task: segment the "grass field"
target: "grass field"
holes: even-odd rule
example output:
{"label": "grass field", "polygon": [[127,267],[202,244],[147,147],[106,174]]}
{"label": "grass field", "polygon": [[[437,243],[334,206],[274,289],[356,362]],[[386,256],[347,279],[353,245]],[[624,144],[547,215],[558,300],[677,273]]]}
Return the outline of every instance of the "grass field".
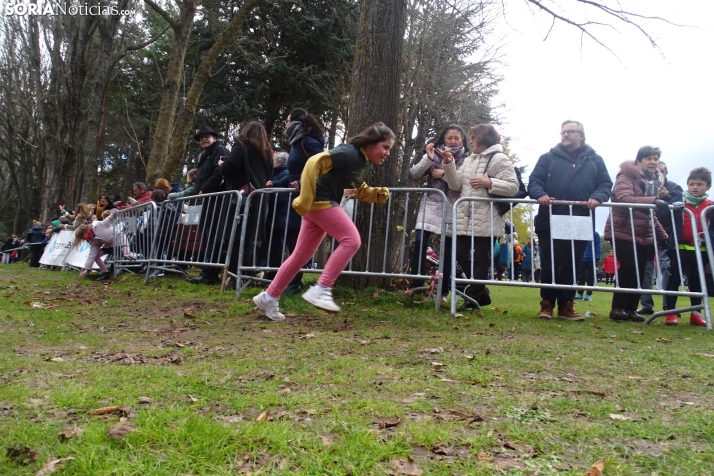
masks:
{"label": "grass field", "polygon": [[[31,270],[22,265],[0,266],[0,475],[36,474],[48,461],[66,457],[54,474],[71,475],[221,475],[225,474],[398,475],[585,474],[595,462],[604,461],[606,475],[693,475],[714,474],[714,335],[701,328],[664,326],[661,319],[652,325],[611,322],[607,317],[611,293],[596,293],[592,302],[576,304],[576,309],[597,314],[583,323],[535,319],[539,300],[537,290],[491,287],[493,305],[480,316],[470,312],[456,318],[418,299],[410,301],[398,290],[365,289],[358,292],[337,287],[334,294],[344,311],[336,316],[321,312],[296,296],[280,299],[287,321],[275,324],[259,316],[250,298],[260,290],[250,287],[241,299],[168,276],[144,286],[142,278],[127,275],[101,284],[67,272]],[[103,407],[112,407],[95,416],[89,413]]]}

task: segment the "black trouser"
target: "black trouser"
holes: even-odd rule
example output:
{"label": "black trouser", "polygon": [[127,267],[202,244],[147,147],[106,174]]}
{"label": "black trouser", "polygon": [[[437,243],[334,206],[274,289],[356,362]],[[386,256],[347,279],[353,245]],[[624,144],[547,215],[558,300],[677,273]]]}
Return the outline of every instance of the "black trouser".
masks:
{"label": "black trouser", "polygon": [[45,246],[38,244],[31,244],[30,249],[31,257],[29,267],[40,267],[40,260],[43,254]]}
{"label": "black trouser", "polygon": [[614,284],[615,280],[614,279],[615,275],[613,274],[605,273],[605,284]]}
{"label": "black trouser", "polygon": [[[472,237],[468,236],[458,235],[456,245],[456,258],[467,278],[472,279],[487,280],[490,266],[490,254],[493,249],[493,243],[490,237],[473,237],[473,254],[471,253]],[[472,284],[466,289],[466,293],[469,297],[476,298],[481,295],[484,288],[484,284]]]}
{"label": "black trouser", "polygon": [[[669,291],[677,291],[682,281],[679,271],[678,259],[680,259],[682,272],[687,278],[688,287],[690,292],[702,292],[702,285],[698,270],[695,250],[678,250],[674,249],[667,252],[670,259],[670,274],[666,289]],[[664,296],[663,305],[664,310],[676,309],[677,296]],[[702,299],[698,297],[690,297],[690,302],[692,306],[701,305]],[[703,263],[705,267],[708,262],[707,252],[701,252]]]}
{"label": "black trouser", "polygon": [[[636,255],[631,241],[615,239],[614,244],[617,256],[621,266],[618,270],[618,286],[621,288],[637,288],[638,280],[638,275],[641,287],[644,283],[644,275],[647,262],[652,260],[654,255],[654,245],[636,245]],[[626,311],[636,311],[639,303],[640,294],[636,293],[622,293],[614,292],[612,300],[612,309],[622,309]],[[637,258],[637,266],[635,263],[635,255]],[[646,286],[651,288],[651,283]]]}
{"label": "black trouser", "polygon": [[521,269],[521,277],[523,282],[531,282],[533,275],[532,271],[529,269]]}
{"label": "black trouser", "polygon": [[[200,257],[200,261],[212,263],[218,263],[221,257],[222,250],[226,249],[230,235],[236,204],[231,204],[225,197],[208,197],[213,202],[206,204],[200,219],[199,228],[201,232],[201,247],[204,255]],[[216,279],[218,274],[218,267],[202,267],[201,274],[208,279]],[[240,242],[240,224],[235,235],[234,243]],[[238,252],[237,248],[233,251]],[[237,255],[235,261],[237,264]]]}
{"label": "black trouser", "polygon": [[[581,258],[584,252],[587,241],[574,241],[571,248],[571,240],[553,240],[553,251],[550,247],[550,229],[538,233],[541,255],[541,282],[569,285],[576,285],[576,278],[574,274],[573,255],[573,247],[576,259]],[[568,301],[573,301],[575,296],[575,290],[563,290],[542,288],[540,294],[542,299],[548,301],[553,305],[557,304],[558,308],[564,309]],[[554,261],[554,269],[552,265],[552,257]]]}
{"label": "black trouser", "polygon": [[[426,252],[432,232],[421,230],[416,230],[416,235],[410,258],[411,268],[411,273],[416,274],[423,275],[427,273],[428,267],[426,258],[427,254]],[[452,244],[451,237],[445,235],[444,244],[444,248],[441,252],[439,257],[440,263],[443,259],[443,277],[442,296],[448,294],[453,273],[451,268],[452,256]],[[414,279],[411,286],[415,288],[424,286],[424,280]]]}
{"label": "black trouser", "polygon": [[[587,262],[581,261],[578,272],[578,285],[594,286],[595,280],[594,281],[593,265],[593,261]],[[584,290],[578,290],[577,294],[584,294]],[[592,295],[592,291],[588,290],[586,295]]]}

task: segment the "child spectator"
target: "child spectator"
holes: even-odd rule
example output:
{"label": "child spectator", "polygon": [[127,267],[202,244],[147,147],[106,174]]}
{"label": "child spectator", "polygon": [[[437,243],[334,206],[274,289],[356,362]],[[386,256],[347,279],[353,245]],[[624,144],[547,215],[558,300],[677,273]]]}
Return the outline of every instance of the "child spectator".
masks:
{"label": "child spectator", "polygon": [[183,191],[177,192],[173,192],[169,193],[167,198],[170,200],[192,196],[198,194],[195,185],[195,180],[197,172],[195,168],[188,171],[186,177],[186,187]]}
{"label": "child spectator", "polygon": [[614,284],[615,280],[614,279],[616,268],[619,269],[620,265],[619,261],[616,262],[613,250],[610,250],[603,263],[602,268],[603,272],[605,275],[605,284]]}
{"label": "child spectator", "polygon": [[[703,238],[698,252],[692,232],[692,225],[690,215],[678,210],[675,214],[674,226],[677,238],[678,249],[670,249],[671,275],[666,287],[668,291],[677,291],[683,278],[679,273],[680,266],[675,266],[677,256],[681,263],[682,272],[686,277],[690,292],[701,292],[705,283],[701,283],[696,260],[696,252],[701,253],[703,264],[707,265],[708,259]],[[701,212],[714,202],[708,199],[707,191],[711,188],[712,180],[711,170],[703,167],[692,169],[687,180],[687,190],[683,192],[684,207],[693,213],[696,221],[696,230],[702,230]],[[694,311],[690,317],[690,326],[706,326],[706,322],[701,313]],[[677,296],[664,296],[663,310],[672,310],[676,308]],[[678,314],[670,313],[665,316],[665,323],[669,326],[678,324]],[[690,297],[691,306],[701,305],[701,298]],[[707,231],[714,240],[714,219],[713,219]],[[672,240],[672,247],[676,243]]]}
{"label": "child spectator", "polygon": [[[596,264],[600,261],[602,244],[599,233],[595,230],[594,235],[594,240],[595,256],[593,260],[593,246],[592,242],[589,242],[585,249],[582,259],[579,266],[578,279],[577,285],[581,285],[594,286],[597,280],[593,270],[595,268],[594,264]],[[587,293],[579,291],[574,299],[579,300],[592,301],[592,291],[588,289]]]}
{"label": "child spectator", "polygon": [[[101,272],[97,281],[105,280],[110,278],[110,274],[101,258],[104,254],[102,247],[113,247],[113,220],[117,209],[113,209],[108,216],[101,221],[96,221],[91,224],[84,224],[78,227],[75,232],[75,237],[72,246],[77,248],[83,239],[88,241],[91,247],[89,255],[82,271],[79,277],[86,277],[91,270],[95,261],[99,267]],[[117,238],[123,242],[122,247],[122,251],[125,257],[131,259],[136,259],[137,257],[130,249],[123,234],[118,234]]]}

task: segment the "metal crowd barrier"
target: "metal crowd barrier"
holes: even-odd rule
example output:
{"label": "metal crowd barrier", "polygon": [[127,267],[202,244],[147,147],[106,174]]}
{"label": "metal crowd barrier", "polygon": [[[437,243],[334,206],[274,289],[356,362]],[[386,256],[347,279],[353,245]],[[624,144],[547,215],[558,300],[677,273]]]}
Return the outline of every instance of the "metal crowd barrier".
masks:
{"label": "metal crowd barrier", "polygon": [[[159,277],[165,272],[181,274],[188,277],[190,267],[225,269],[230,261],[237,229],[241,219],[241,196],[239,191],[225,191],[164,201],[157,209],[155,221],[155,231],[148,266],[146,281],[152,277]],[[225,271],[222,275],[222,281],[225,286]]]}
{"label": "metal crowd barrier", "polygon": [[[705,282],[704,264],[700,253],[696,254],[697,268],[703,288],[701,292],[679,291],[670,291],[659,289],[651,289],[651,285],[643,288],[637,272],[637,288],[619,288],[619,274],[617,265],[615,269],[615,287],[577,285],[577,267],[583,256],[575,256],[575,241],[588,241],[595,257],[594,232],[594,217],[592,209],[586,216],[573,216],[573,207],[583,207],[587,202],[563,201],[556,201],[549,208],[549,218],[551,222],[550,243],[538,243],[538,247],[549,246],[551,259],[551,269],[555,268],[554,239],[570,241],[573,284],[558,284],[534,282],[532,276],[530,282],[508,281],[493,280],[496,270],[494,265],[493,246],[490,251],[490,279],[473,279],[473,269],[465,270],[467,277],[463,278],[453,275],[451,283],[451,314],[456,313],[456,303],[459,295],[479,306],[456,287],[476,284],[574,290],[662,295],[669,295],[681,297],[697,297],[702,299],[702,304],[654,313],[644,322],[649,323],[659,316],[695,310],[704,310],[708,330],[712,330],[712,322]],[[502,199],[474,197],[466,197],[458,199],[453,206],[452,227],[456,230],[457,211],[460,204],[465,203],[485,202],[489,204],[492,224],[490,230],[491,243],[494,244],[493,218],[497,212],[494,203],[509,203],[509,210],[503,218],[512,218],[516,205],[525,204],[530,207],[528,228],[531,233],[531,249],[536,250],[533,213],[532,205],[539,205],[535,200],[506,198]],[[613,208],[629,208],[632,243],[636,268],[638,266],[633,215],[633,209],[645,209],[649,211],[653,236],[655,236],[654,205],[623,203],[604,203],[597,208],[608,209],[611,222]],[[701,243],[694,216],[691,211],[682,208],[681,212],[690,215],[696,249],[700,248]],[[569,215],[553,215],[553,206],[569,206]],[[456,268],[456,240],[452,242],[452,269]],[[683,276],[681,259],[677,253],[676,260],[679,273]],[[654,256],[659,256],[657,239],[654,239]],[[593,276],[597,276],[597,262],[593,259]],[[669,238],[674,240],[674,248],[679,247],[676,235]],[[613,241],[613,250],[617,264],[617,248]],[[670,213],[674,221],[674,210],[670,205]],[[511,253],[510,265],[513,269],[514,261]],[[473,239],[470,252],[474,254]],[[711,259],[711,245],[707,249]],[[474,228],[473,217],[469,226]],[[709,239],[707,232],[704,238]]]}
{"label": "metal crowd barrier", "polygon": [[[136,274],[148,273],[148,266],[152,242],[154,237],[157,208],[153,201],[149,201],[127,208],[118,211],[115,215],[113,223],[113,246],[111,259],[114,265],[114,275],[117,276],[123,272],[128,272]],[[125,253],[127,246],[129,252]]]}
{"label": "metal crowd barrier", "polygon": [[[434,275],[427,274],[426,269],[417,268],[417,272],[409,272],[409,266],[403,265],[411,253],[411,239],[405,231],[409,222],[426,203],[412,207],[412,200],[415,195],[420,198],[425,194],[440,194],[443,206],[442,216],[448,216],[448,202],[444,193],[438,189],[424,188],[390,188],[390,198],[384,205],[361,203],[357,200],[343,200],[343,207],[355,223],[359,210],[363,207],[369,207],[369,225],[366,240],[363,236],[362,245],[366,254],[364,267],[358,265],[352,260],[342,274],[366,276],[378,278],[400,278],[414,280],[436,280],[434,290],[435,308],[439,309],[441,303],[440,299],[443,282],[443,265],[444,241],[447,222],[442,219],[440,239],[438,272]],[[287,194],[288,198],[283,205],[291,208],[293,199],[297,197],[299,192],[290,188],[258,189],[251,193],[246,200],[238,257],[237,271],[229,270],[229,275],[237,280],[236,293],[237,297],[252,281],[270,283],[269,279],[261,277],[260,273],[275,272],[286,257],[283,248],[280,263],[263,263],[257,247],[246,249],[246,244],[256,240],[257,230],[250,230],[248,217],[251,209],[258,209],[258,216],[262,217],[265,208],[268,218],[266,224],[267,253],[262,253],[270,258],[273,245],[282,247],[287,238],[288,229],[277,229],[275,219],[278,203],[277,199],[271,204],[267,197],[272,195]],[[386,221],[382,236],[377,236],[374,225],[376,207],[386,207]],[[313,266],[302,268],[303,273],[321,273],[323,269],[317,267],[317,256],[312,257]],[[370,269],[369,263],[375,252],[381,258],[381,266],[377,269]],[[427,244],[422,241],[419,256],[425,256]],[[372,242],[378,240],[384,242],[384,246],[376,249]],[[328,253],[333,251],[338,244],[333,239]],[[398,237],[395,241],[392,230],[399,230]],[[281,240],[275,241],[275,235],[282,236]],[[424,287],[416,290],[428,289]]]}

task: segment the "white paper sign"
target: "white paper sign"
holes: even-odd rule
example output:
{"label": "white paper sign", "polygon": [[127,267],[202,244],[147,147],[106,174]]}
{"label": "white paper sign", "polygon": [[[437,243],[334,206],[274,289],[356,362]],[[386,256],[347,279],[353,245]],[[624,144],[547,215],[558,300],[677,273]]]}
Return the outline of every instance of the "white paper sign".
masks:
{"label": "white paper sign", "polygon": [[592,217],[588,216],[551,215],[550,220],[550,228],[552,239],[592,241],[594,236]]}
{"label": "white paper sign", "polygon": [[181,216],[180,223],[187,225],[198,225],[200,221],[200,218],[202,210],[202,205],[194,205],[186,207],[186,213]]}
{"label": "white paper sign", "polygon": [[62,230],[58,233],[53,234],[45,249],[40,261],[41,264],[49,266],[62,266],[65,258],[69,251],[74,237],[74,231],[66,230]]}

